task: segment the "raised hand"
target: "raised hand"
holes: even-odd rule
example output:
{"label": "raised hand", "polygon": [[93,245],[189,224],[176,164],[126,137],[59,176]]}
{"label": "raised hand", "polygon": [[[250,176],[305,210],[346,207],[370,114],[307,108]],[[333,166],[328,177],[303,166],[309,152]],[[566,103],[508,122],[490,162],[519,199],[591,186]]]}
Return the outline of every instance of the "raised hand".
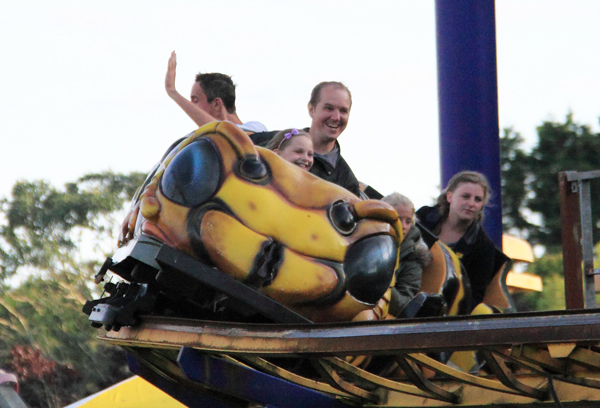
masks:
{"label": "raised hand", "polygon": [[167,94],[171,97],[177,94],[175,86],[176,68],[177,63],[176,60],[176,54],[173,50],[169,59],[168,63],[168,67],[165,79],[165,87]]}

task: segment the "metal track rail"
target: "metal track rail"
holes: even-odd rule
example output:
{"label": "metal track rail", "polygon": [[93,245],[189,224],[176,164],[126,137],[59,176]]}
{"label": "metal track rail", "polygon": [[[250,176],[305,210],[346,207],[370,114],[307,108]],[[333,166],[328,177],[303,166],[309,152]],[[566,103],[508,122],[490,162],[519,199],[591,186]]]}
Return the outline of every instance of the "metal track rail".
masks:
{"label": "metal track rail", "polygon": [[372,322],[307,325],[247,324],[213,322],[157,317],[144,317],[141,326],[133,328],[125,327],[118,332],[110,331],[102,339],[120,344],[153,347],[157,346],[178,348],[184,346],[217,353],[264,355],[296,355],[305,353],[314,356],[341,356],[398,352],[408,353],[453,350],[469,350],[488,347],[510,347],[523,344],[584,343],[594,344],[600,342],[600,312],[591,310],[582,311],[451,317],[434,319],[392,320]]}
{"label": "metal track rail", "polygon": [[[558,399],[566,406],[587,406],[581,400],[600,402],[600,312],[588,310],[577,311],[458,317],[333,324],[299,325],[226,323],[144,316],[142,326],[107,332],[102,339],[128,348],[156,372],[172,376],[175,371],[182,382],[192,383],[224,400],[237,392],[231,381],[239,383],[261,383],[271,377],[295,385],[291,390],[304,398],[316,399],[325,406],[406,407],[451,405],[464,406],[515,407],[533,404],[540,407],[554,407]],[[424,353],[478,353],[485,369],[466,372],[451,363],[445,363]],[[391,369],[387,375],[354,366],[348,362],[359,357],[389,359]],[[304,369],[300,370],[281,365],[281,361],[303,361]],[[257,390],[257,403],[266,403]],[[284,406],[302,406],[286,400]],[[319,393],[305,395],[302,390]],[[331,399],[319,399],[321,394]],[[249,391],[243,395],[255,395]]]}

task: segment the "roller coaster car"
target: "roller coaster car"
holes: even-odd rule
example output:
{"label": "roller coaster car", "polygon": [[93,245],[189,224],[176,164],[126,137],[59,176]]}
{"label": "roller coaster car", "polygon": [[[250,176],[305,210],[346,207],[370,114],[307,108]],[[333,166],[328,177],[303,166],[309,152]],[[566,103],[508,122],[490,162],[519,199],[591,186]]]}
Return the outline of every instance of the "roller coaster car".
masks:
{"label": "roller coaster car", "polygon": [[[469,284],[455,253],[424,230],[434,260],[423,272],[421,290],[411,319],[384,320],[403,233],[396,212],[384,202],[360,200],[344,189],[319,179],[286,162],[269,151],[253,146],[248,137],[230,123],[212,123],[198,130],[170,150],[141,187],[124,222],[117,252],[104,263],[96,278],[99,283],[109,269],[125,280],[104,285],[109,296],[87,302],[84,308],[93,325],[109,329],[100,338],[125,348],[137,359],[129,363],[132,370],[170,393],[181,387],[183,401],[192,390],[196,406],[212,406],[205,401],[231,401],[233,406],[248,406],[248,400],[271,406],[283,398],[286,406],[314,406],[302,398],[327,399],[328,406],[436,406],[446,403],[474,406],[531,403],[547,407],[550,395],[555,399],[600,401],[600,315],[595,311],[546,312],[537,314],[439,317],[419,319],[430,293],[443,301],[431,313],[457,315],[471,312]],[[500,267],[483,300],[470,314],[492,314],[495,307],[507,308],[505,269]],[[289,397],[290,382],[298,386],[292,390],[303,398]],[[553,380],[560,381],[560,388],[553,390]]]}
{"label": "roller coaster car", "polygon": [[[402,240],[402,229],[395,210],[381,201],[359,199],[345,189],[322,180],[283,160],[273,152],[254,146],[245,133],[229,122],[214,122],[199,129],[174,147],[160,162],[137,193],[122,228],[118,251],[102,268],[98,280],[110,269],[130,282],[104,285],[110,297],[89,302],[84,309],[97,324],[117,327],[136,324],[136,315],[150,312],[208,319],[227,319],[248,321],[257,309],[247,307],[245,295],[263,304],[260,315],[268,314],[269,305],[279,304],[288,316],[296,315],[295,321],[317,322],[379,319],[386,314],[386,303],[398,263],[398,247]],[[190,264],[182,269],[183,259]]]}

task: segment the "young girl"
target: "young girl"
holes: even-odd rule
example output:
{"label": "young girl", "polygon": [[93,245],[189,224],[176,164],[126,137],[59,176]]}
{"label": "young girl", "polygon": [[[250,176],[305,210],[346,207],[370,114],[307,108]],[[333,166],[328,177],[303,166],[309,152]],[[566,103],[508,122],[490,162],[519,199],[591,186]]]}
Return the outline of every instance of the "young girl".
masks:
{"label": "young girl", "polygon": [[472,294],[472,307],[477,306],[483,299],[487,287],[503,263],[508,259],[501,251],[497,249],[480,224],[483,216],[483,211],[489,200],[490,194],[489,183],[483,174],[471,171],[463,171],[453,176],[438,198],[437,203],[434,207],[421,207],[416,214],[420,223],[435,234],[459,256],[469,278]]}
{"label": "young girl", "polygon": [[394,316],[398,316],[410,301],[420,290],[423,268],[431,262],[432,256],[422,238],[419,230],[414,224],[415,209],[411,200],[400,194],[395,192],[381,199],[389,204],[395,209],[399,216],[402,226],[404,239],[401,244],[400,251],[400,264],[399,268],[396,272],[396,282],[392,292],[389,308],[389,313]]}
{"label": "young girl", "polygon": [[312,166],[314,153],[312,140],[309,133],[301,130],[293,129],[286,129],[277,133],[266,146],[266,148],[273,151],[287,161],[298,166],[308,172]]}

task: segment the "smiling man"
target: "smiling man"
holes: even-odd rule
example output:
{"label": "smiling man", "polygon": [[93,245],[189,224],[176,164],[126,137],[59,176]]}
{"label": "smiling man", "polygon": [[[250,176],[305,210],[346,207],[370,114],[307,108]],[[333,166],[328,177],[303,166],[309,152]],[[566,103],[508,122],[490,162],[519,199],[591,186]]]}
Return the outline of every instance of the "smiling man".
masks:
{"label": "smiling man", "polygon": [[[347,125],[352,103],[351,93],[345,85],[340,82],[329,81],[319,83],[312,91],[308,107],[309,114],[312,119],[311,127],[303,129],[310,133],[314,148],[313,164],[310,171],[314,175],[345,188],[361,198],[361,192],[359,183],[351,169],[340,153],[340,146],[337,140]],[[249,136],[256,145],[266,146],[278,131],[266,132],[255,133]],[[382,195],[367,185],[365,192],[369,197],[380,199]]]}
{"label": "smiling man", "polygon": [[340,153],[340,146],[337,140],[346,127],[348,122],[352,101],[351,94],[347,87],[340,82],[329,81],[320,83],[313,89],[308,106],[309,114],[313,120],[309,129],[314,147],[314,162],[310,172],[325,180],[335,183],[360,196],[359,183],[351,169]]}

